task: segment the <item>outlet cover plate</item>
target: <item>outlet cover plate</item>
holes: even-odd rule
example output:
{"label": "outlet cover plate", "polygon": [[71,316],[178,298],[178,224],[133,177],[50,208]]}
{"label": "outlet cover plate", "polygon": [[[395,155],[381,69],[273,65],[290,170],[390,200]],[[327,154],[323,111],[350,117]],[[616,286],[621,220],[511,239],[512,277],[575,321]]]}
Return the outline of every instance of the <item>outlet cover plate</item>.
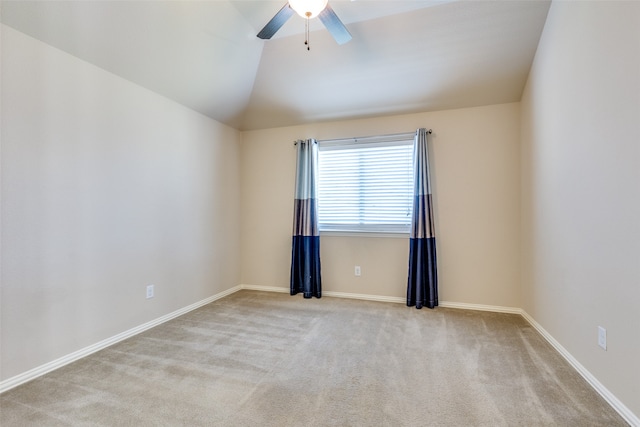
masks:
{"label": "outlet cover plate", "polygon": [[600,326],[598,326],[598,345],[605,350],[607,349],[606,336],[606,329]]}

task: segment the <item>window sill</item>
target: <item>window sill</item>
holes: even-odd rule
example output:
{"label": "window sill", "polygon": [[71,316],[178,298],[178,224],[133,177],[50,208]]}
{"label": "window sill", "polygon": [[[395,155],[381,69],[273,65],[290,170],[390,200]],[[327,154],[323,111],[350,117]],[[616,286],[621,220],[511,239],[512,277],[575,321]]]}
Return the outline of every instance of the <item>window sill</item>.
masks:
{"label": "window sill", "polygon": [[409,239],[411,233],[407,232],[402,233],[400,232],[384,232],[362,231],[324,231],[320,230],[320,236],[335,237],[353,237],[376,238],[394,238]]}

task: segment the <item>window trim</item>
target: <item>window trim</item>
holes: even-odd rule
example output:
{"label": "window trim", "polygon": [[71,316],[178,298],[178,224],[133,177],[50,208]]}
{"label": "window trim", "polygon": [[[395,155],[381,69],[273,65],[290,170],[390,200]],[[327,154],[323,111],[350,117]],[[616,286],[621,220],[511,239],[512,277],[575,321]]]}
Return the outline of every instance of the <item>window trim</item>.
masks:
{"label": "window trim", "polygon": [[[392,224],[333,224],[324,226],[320,222],[319,229],[321,235],[330,236],[378,237],[407,238],[410,234],[410,224],[406,225]],[[366,148],[380,146],[413,146],[416,132],[412,132],[349,138],[345,138],[326,140],[318,140],[319,152],[345,149],[345,145],[360,148]]]}

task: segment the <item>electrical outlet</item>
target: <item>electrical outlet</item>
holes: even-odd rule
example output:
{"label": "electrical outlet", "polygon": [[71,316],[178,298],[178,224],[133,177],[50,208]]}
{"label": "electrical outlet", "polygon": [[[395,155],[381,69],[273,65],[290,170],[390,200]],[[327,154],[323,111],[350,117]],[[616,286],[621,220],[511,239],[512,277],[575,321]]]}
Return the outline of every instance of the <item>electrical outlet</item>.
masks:
{"label": "electrical outlet", "polygon": [[355,276],[361,276],[361,267],[359,266],[355,266]]}
{"label": "electrical outlet", "polygon": [[149,299],[154,297],[154,285],[150,284],[152,285],[147,285],[146,290],[146,298]]}
{"label": "electrical outlet", "polygon": [[606,339],[606,329],[600,326],[598,326],[598,345],[605,350],[606,350],[607,346]]}

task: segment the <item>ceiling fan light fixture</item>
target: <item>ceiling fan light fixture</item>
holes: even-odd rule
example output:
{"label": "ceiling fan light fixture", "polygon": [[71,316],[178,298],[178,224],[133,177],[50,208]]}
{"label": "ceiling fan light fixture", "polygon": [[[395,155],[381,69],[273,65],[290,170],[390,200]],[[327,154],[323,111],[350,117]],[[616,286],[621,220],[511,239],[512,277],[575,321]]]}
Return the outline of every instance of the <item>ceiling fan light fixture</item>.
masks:
{"label": "ceiling fan light fixture", "polygon": [[327,6],[328,0],[289,0],[289,4],[292,9],[302,17],[310,19],[314,18],[324,10]]}

